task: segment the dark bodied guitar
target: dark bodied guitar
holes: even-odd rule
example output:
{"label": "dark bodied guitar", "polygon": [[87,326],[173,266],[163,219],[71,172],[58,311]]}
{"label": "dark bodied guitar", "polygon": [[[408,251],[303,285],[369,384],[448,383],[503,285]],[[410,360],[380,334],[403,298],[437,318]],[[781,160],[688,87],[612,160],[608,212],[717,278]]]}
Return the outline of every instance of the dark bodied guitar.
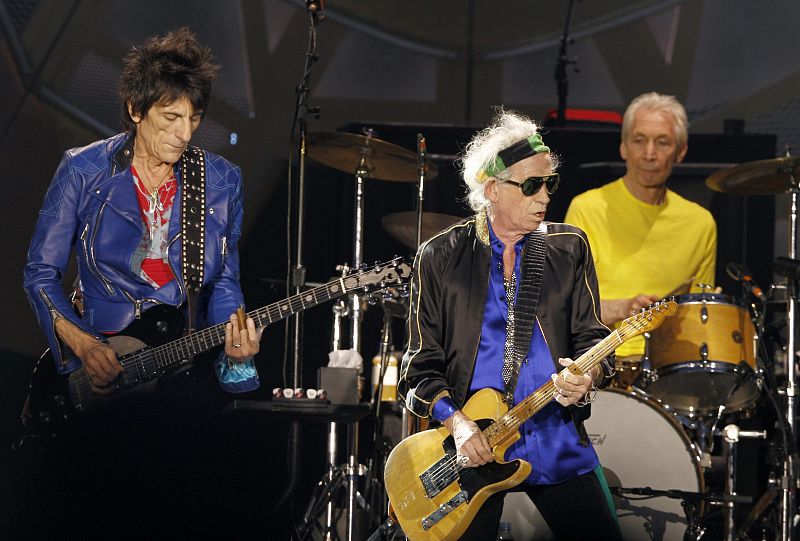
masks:
{"label": "dark bodied guitar", "polygon": [[[151,393],[160,377],[177,367],[191,362],[194,357],[224,343],[224,322],[176,339],[182,331],[183,319],[179,309],[161,304],[145,311],[140,319],[134,320],[127,328],[107,340],[116,353],[124,370],[109,388],[110,394],[97,394],[91,390],[89,379],[84,369],[80,368],[67,375],[57,374],[52,357],[48,354],[42,355],[33,371],[29,395],[22,416],[23,425],[38,427],[33,430],[39,437],[56,433],[59,424],[76,413],[85,413],[126,396]],[[368,269],[359,271],[248,313],[258,327],[266,326],[324,302],[352,293],[370,293],[407,282],[412,270],[400,257]]]}
{"label": "dark bodied guitar", "polygon": [[[462,467],[457,464],[454,440],[447,429],[442,427],[417,433],[403,440],[393,449],[386,462],[384,473],[386,490],[390,501],[390,511],[410,541],[451,541],[459,538],[467,528],[484,502],[493,494],[517,486],[529,476],[532,466],[524,460],[503,461],[507,449],[520,438],[519,427],[552,400],[555,389],[553,381],[547,382],[510,410],[502,399],[502,394],[492,389],[482,389],[471,397],[462,409],[482,430],[493,452],[494,461],[478,467]],[[678,306],[673,300],[656,305],[648,310],[624,320],[619,327],[562,371],[580,374],[588,372],[628,339],[656,329],[667,316],[675,315]]]}

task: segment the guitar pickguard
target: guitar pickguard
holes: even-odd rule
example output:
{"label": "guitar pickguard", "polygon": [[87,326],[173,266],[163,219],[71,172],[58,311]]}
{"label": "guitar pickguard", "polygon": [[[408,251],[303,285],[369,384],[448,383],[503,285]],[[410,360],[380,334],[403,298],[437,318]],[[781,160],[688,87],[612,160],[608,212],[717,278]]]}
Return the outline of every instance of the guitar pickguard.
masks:
{"label": "guitar pickguard", "polygon": [[[424,471],[419,477],[428,498],[432,499],[443,492],[454,483],[458,483],[460,489],[454,497],[442,504],[432,513],[423,519],[421,525],[426,530],[432,527],[460,505],[470,502],[474,496],[479,490],[506,480],[513,476],[521,468],[521,461],[502,462],[494,461],[481,466],[468,468],[456,466],[456,452],[454,438],[450,435],[443,440],[442,445],[445,455]],[[483,431],[495,421],[491,419],[480,419],[475,422]]]}

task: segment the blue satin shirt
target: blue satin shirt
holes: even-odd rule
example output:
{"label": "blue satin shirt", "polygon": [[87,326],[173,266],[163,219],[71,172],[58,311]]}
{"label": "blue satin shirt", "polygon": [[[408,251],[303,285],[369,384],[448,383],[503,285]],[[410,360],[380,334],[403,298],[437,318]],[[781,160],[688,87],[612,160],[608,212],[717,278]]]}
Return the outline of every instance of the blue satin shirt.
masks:
{"label": "blue satin shirt", "polygon": [[[551,402],[523,424],[520,430],[521,438],[508,449],[506,460],[520,458],[532,463],[532,472],[525,482],[531,484],[553,484],[562,482],[593,470],[600,463],[592,446],[583,447],[579,442],[579,435],[566,410],[555,401]],[[503,280],[503,256],[504,244],[496,237],[489,223],[490,240],[492,255],[489,285],[476,364],[470,387],[471,392],[490,387],[504,393],[502,377],[508,308]],[[527,358],[522,364],[514,397],[515,404],[549,381],[552,374],[556,372],[546,340],[537,321]],[[520,277],[521,254],[525,238],[516,243],[515,274]]]}

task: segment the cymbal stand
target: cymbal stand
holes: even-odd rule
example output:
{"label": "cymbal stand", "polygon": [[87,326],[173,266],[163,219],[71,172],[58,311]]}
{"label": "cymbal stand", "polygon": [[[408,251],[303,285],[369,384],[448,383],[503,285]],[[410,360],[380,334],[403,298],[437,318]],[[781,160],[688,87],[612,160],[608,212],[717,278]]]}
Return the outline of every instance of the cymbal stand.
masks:
{"label": "cymbal stand", "polygon": [[[416,246],[418,249],[421,243],[424,194],[424,182],[426,174],[428,170],[427,148],[426,140],[422,133],[417,133],[417,162],[418,168],[417,201]],[[412,431],[412,423],[415,430],[419,421],[416,417],[411,417],[409,410],[404,405],[401,415],[401,438],[404,439],[409,436]]]}
{"label": "cymbal stand", "polygon": [[[363,260],[364,202],[364,184],[369,175],[370,168],[369,159],[371,152],[369,145],[372,135],[372,130],[367,130],[367,142],[361,149],[361,158],[355,173],[355,207],[353,257],[352,265],[355,269],[361,267]],[[346,541],[355,541],[355,522],[357,498],[357,478],[360,470],[358,462],[358,450],[359,428],[358,421],[348,425],[347,501],[347,518]],[[350,348],[360,352],[361,348],[361,296],[352,292],[349,296],[349,312],[351,337]]]}
{"label": "cymbal stand", "polygon": [[[329,422],[326,454],[327,478],[329,484],[334,484],[342,473],[337,464],[338,442],[337,422]],[[332,351],[340,349],[342,341],[342,321],[349,315],[349,308],[345,302],[340,300],[335,303],[333,308],[334,316],[333,336]],[[327,498],[325,525],[322,541],[332,541],[335,530],[335,503],[332,493]],[[350,270],[347,265],[342,265],[336,269],[340,270],[343,276],[347,275]]]}
{"label": "cymbal stand", "polygon": [[392,315],[384,299],[380,300],[383,310],[383,323],[379,348],[380,361],[377,382],[372,393],[371,404],[374,419],[372,445],[367,467],[368,476],[364,491],[364,498],[371,513],[371,520],[380,521],[388,508],[388,500],[383,483],[383,474],[385,461],[391,449],[383,435],[383,420],[381,413],[384,379],[389,363],[390,354],[393,349],[392,330]]}
{"label": "cymbal stand", "polygon": [[427,162],[427,151],[426,140],[422,133],[417,133],[417,140],[418,177],[417,190],[417,213],[416,236],[416,245],[418,248],[421,243],[422,220],[423,216],[424,188],[424,182],[428,167]]}
{"label": "cymbal stand", "polygon": [[[787,314],[788,330],[785,374],[787,374],[786,401],[786,417],[790,430],[792,446],[794,448],[794,439],[796,432],[796,420],[795,415],[797,344],[797,311],[798,305],[796,288],[792,287],[790,291],[788,302]],[[781,509],[780,524],[782,541],[789,541],[793,539],[795,508],[794,496],[796,489],[795,466],[794,462],[793,449],[786,449],[783,467]],[[789,191],[791,198],[789,228],[789,258],[797,259],[797,220],[798,198],[800,190],[794,168],[790,166],[789,173],[791,182]]]}
{"label": "cymbal stand", "polygon": [[[734,424],[729,424],[723,430],[723,436],[725,444],[727,460],[726,463],[725,494],[731,497],[736,496],[736,478],[737,444],[740,439],[767,439],[767,431],[750,431],[740,430],[738,426]],[[724,541],[735,541],[736,537],[735,514],[734,500],[730,499],[724,502]]]}

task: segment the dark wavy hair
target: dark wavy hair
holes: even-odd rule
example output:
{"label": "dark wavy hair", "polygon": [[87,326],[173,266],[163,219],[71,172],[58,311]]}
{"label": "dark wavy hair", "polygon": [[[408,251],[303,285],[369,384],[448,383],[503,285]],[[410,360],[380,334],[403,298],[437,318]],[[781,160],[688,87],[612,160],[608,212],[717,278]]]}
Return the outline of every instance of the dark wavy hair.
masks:
{"label": "dark wavy hair", "polygon": [[122,126],[125,131],[134,131],[136,126],[129,113],[128,106],[129,102],[133,112],[144,117],[153,105],[161,103],[171,103],[184,97],[188,99],[196,112],[204,116],[210,97],[212,83],[220,67],[213,63],[213,57],[210,49],[201,45],[194,34],[185,26],[164,35],[150,38],[138,47],[133,47],[123,60],[123,71],[119,86],[119,94],[122,101]]}

